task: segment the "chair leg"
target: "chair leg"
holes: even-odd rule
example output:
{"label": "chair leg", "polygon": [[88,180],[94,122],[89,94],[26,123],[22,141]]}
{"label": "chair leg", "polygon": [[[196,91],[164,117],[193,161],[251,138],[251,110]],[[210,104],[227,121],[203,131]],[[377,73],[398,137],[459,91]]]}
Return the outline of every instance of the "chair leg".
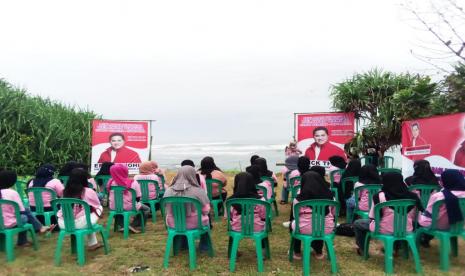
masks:
{"label": "chair leg", "polygon": [[208,245],[208,253],[209,257],[214,257],[214,252],[213,243],[211,238],[211,234],[209,231],[205,233]]}
{"label": "chair leg", "polygon": [[174,238],[174,235],[169,232],[168,235],[165,250],[164,260],[163,265],[165,269],[167,269],[169,265],[169,257],[170,253]]}
{"label": "chair leg", "polygon": [[106,256],[109,252],[109,248],[108,239],[107,233],[105,229],[100,229],[100,231],[99,231],[101,235],[102,240],[104,247],[104,252]]}
{"label": "chair leg", "polygon": [[270,249],[269,242],[269,238],[267,237],[263,240],[265,240],[265,255],[266,259],[271,259]]}
{"label": "chair leg", "polygon": [[76,243],[77,259],[79,266],[84,266],[85,264],[85,252],[84,235],[79,234],[74,236],[76,236]]}
{"label": "chair leg", "polygon": [[278,206],[276,200],[274,200],[273,203],[275,211],[275,216],[279,216]]}
{"label": "chair leg", "polygon": [[257,268],[258,272],[263,272],[264,268],[263,254],[262,245],[261,239],[257,238],[255,239],[255,243],[257,258]]}
{"label": "chair leg", "polygon": [[38,244],[35,232],[33,228],[32,227],[28,229],[29,234],[30,234],[33,245],[33,248],[36,252],[38,249]]}
{"label": "chair leg", "polygon": [[458,238],[456,237],[452,237],[450,238],[451,242],[451,250],[452,256],[457,257],[458,255]]}
{"label": "chair leg", "polygon": [[111,232],[110,232],[112,224],[113,224],[114,214],[112,213],[110,213],[108,217],[107,222],[106,229],[109,236]]}
{"label": "chair leg", "polygon": [[231,254],[230,259],[230,272],[234,272],[235,270],[236,261],[238,248],[240,240],[240,238],[232,237],[233,241],[232,242]]}
{"label": "chair leg", "polygon": [[55,265],[58,266],[61,264],[61,253],[63,242],[65,236],[65,232],[61,231],[60,231],[57,242],[57,245],[55,251]]}
{"label": "chair leg", "polygon": [[438,237],[440,242],[440,270],[445,272],[449,270],[449,262],[450,244],[450,239],[441,235],[441,236]]}
{"label": "chair leg", "polygon": [[196,254],[195,239],[193,235],[188,234],[187,236],[189,255],[189,264],[190,270],[192,270],[196,269]]}
{"label": "chair leg", "polygon": [[365,238],[364,249],[363,248],[364,252],[364,258],[366,261],[369,257],[369,249],[371,237],[370,233],[367,233]]}
{"label": "chair leg", "polygon": [[13,234],[10,232],[5,234],[5,250],[7,258],[7,262],[11,262],[15,260],[15,256],[14,251],[15,244],[13,238]]}
{"label": "chair leg", "polygon": [[337,273],[338,271],[336,255],[335,253],[333,241],[330,239],[326,240],[325,240],[328,256],[330,260],[331,265],[331,269],[332,273]]}
{"label": "chair leg", "polygon": [[141,211],[139,211],[140,218],[141,222],[141,233],[145,233],[145,220],[144,213]]}
{"label": "chair leg", "polygon": [[130,217],[128,213],[124,213],[123,218],[124,216],[124,237],[123,235],[124,240],[128,239],[129,235],[129,226],[130,222],[129,224]]}
{"label": "chair leg", "polygon": [[218,204],[214,203],[216,204],[213,204],[214,218],[215,221],[218,221],[219,217],[219,213]]}
{"label": "chair leg", "polygon": [[155,223],[156,223],[156,211],[155,204],[154,202],[150,202],[151,213],[152,217],[152,222]]}
{"label": "chair leg", "polygon": [[[44,217],[44,221],[46,226],[50,226],[51,224],[51,218],[52,214],[48,213],[45,213]],[[48,238],[51,237],[51,231],[48,231],[45,236]]]}
{"label": "chair leg", "polygon": [[303,251],[302,262],[303,260],[303,275],[306,276],[310,275],[310,260],[311,256],[310,252],[311,248],[311,240],[307,240],[302,241]]}
{"label": "chair leg", "polygon": [[385,253],[384,251],[385,257],[385,273],[388,274],[392,274],[393,272],[393,246],[394,242],[392,241],[386,241],[385,239],[384,243],[384,247]]}
{"label": "chair leg", "polygon": [[418,249],[415,241],[413,237],[411,238],[413,239],[408,239],[408,241],[407,242],[411,249],[413,257],[415,264],[415,268],[417,273],[422,273],[422,268],[419,255]]}
{"label": "chair leg", "polygon": [[288,254],[288,258],[289,262],[293,262],[294,254],[294,250],[295,242],[294,244],[295,239],[291,236],[290,241],[290,245]]}

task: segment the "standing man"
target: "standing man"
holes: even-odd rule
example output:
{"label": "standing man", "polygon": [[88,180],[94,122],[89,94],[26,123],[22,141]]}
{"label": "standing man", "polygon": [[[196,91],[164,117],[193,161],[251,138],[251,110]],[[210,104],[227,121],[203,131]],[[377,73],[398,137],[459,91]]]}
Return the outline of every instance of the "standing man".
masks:
{"label": "standing man", "polygon": [[119,163],[141,163],[140,157],[139,157],[138,153],[130,149],[125,146],[125,136],[121,133],[112,133],[109,137],[109,141],[111,146],[104,151],[100,156],[98,163],[108,162]]}
{"label": "standing man", "polygon": [[335,155],[340,156],[347,160],[346,154],[345,154],[344,150],[337,146],[333,144],[329,141],[328,129],[325,127],[319,126],[321,127],[316,127],[313,131],[313,135],[315,142],[310,145],[305,152],[305,156],[312,160],[322,160],[327,161],[330,157]]}

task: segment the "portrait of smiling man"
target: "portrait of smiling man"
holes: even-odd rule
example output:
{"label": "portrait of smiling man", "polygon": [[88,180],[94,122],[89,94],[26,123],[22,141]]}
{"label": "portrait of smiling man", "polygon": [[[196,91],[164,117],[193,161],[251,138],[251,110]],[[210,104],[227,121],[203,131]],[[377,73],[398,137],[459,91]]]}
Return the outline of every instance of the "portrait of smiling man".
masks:
{"label": "portrait of smiling man", "polygon": [[138,153],[132,150],[125,146],[125,136],[121,133],[112,133],[109,138],[110,147],[105,150],[100,156],[98,163],[108,162],[119,163],[140,163],[141,161]]}
{"label": "portrait of smiling man", "polygon": [[306,156],[311,160],[329,160],[329,157],[336,155],[340,156],[346,159],[346,155],[343,149],[335,145],[330,142],[329,137],[328,129],[325,127],[319,126],[321,127],[316,127],[313,131],[314,142],[309,146],[305,152],[305,156]]}

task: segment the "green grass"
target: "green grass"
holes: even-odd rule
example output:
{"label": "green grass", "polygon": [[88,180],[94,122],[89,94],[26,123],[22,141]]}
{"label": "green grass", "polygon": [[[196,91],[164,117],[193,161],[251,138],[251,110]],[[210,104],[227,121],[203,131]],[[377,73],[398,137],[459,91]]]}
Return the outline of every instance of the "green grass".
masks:
{"label": "green grass", "polygon": [[[87,264],[82,268],[78,267],[74,257],[70,255],[69,240],[64,245],[62,256],[62,265],[58,267],[53,266],[53,256],[56,244],[57,235],[53,234],[51,238],[39,237],[40,249],[34,252],[31,248],[19,248],[15,249],[16,259],[13,263],[6,264],[4,253],[0,253],[0,264],[2,268],[0,274],[5,275],[71,275],[82,274],[115,275],[128,274],[127,269],[136,265],[150,265],[150,271],[138,274],[143,275],[159,274],[164,275],[210,275],[214,274],[225,275],[229,274],[229,264],[226,253],[228,240],[225,221],[214,222],[212,231],[215,253],[215,257],[211,258],[204,254],[197,254],[197,270],[189,273],[187,252],[183,252],[179,255],[170,258],[170,267],[165,271],[162,266],[166,238],[166,233],[159,212],[156,224],[148,222],[146,234],[130,235],[130,239],[123,241],[121,233],[112,233],[109,240],[111,248],[110,255],[104,255],[102,249],[95,252],[87,252]],[[286,275],[301,274],[302,269],[300,261],[289,263],[286,256],[289,245],[289,232],[281,224],[289,218],[290,205],[279,205],[280,215],[273,220],[273,231],[270,235],[271,259],[265,261],[265,275]],[[336,252],[339,269],[339,275],[384,275],[384,258],[377,245],[372,246],[372,253],[370,259],[365,261],[354,252],[354,239],[350,238],[337,236],[335,242]],[[242,241],[239,250],[244,254],[237,260],[236,273],[240,275],[256,275],[256,257],[253,243],[249,241]],[[439,255],[437,242],[433,240],[431,249],[420,248],[421,261],[425,275],[441,275],[439,268]],[[394,268],[397,275],[415,275],[414,265],[412,259],[395,258]],[[311,260],[311,275],[330,275],[330,266],[328,261]],[[459,256],[451,260],[451,269],[449,275],[463,275],[465,266],[465,260]],[[465,242],[461,239],[459,247],[459,252],[463,257],[465,253]],[[232,177],[230,174],[228,182],[228,190],[231,190]],[[100,224],[106,224],[106,217],[100,220]],[[345,222],[342,217],[340,222]],[[172,179],[171,173],[168,178]]]}

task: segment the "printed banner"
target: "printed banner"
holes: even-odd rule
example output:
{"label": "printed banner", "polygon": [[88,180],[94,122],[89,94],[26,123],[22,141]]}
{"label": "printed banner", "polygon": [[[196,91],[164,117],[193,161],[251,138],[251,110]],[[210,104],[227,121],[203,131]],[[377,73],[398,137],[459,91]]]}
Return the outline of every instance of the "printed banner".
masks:
{"label": "printed banner", "polygon": [[92,175],[98,172],[103,162],[123,163],[128,166],[130,175],[138,173],[141,161],[148,160],[150,148],[149,141],[150,130],[148,121],[124,121],[102,120],[93,120],[92,131]]}
{"label": "printed banner", "polygon": [[465,176],[465,113],[457,113],[452,115],[438,116],[402,122],[402,165],[404,178],[413,174],[413,165],[414,161],[424,159],[429,161],[435,174],[440,175],[445,169],[450,168],[460,169]]}
{"label": "printed banner", "polygon": [[295,136],[298,142],[297,147],[311,160],[312,166],[317,165],[329,167],[329,156],[338,155],[347,158],[344,149],[344,144],[350,141],[354,135],[354,113],[308,113],[306,114],[295,114]]}

